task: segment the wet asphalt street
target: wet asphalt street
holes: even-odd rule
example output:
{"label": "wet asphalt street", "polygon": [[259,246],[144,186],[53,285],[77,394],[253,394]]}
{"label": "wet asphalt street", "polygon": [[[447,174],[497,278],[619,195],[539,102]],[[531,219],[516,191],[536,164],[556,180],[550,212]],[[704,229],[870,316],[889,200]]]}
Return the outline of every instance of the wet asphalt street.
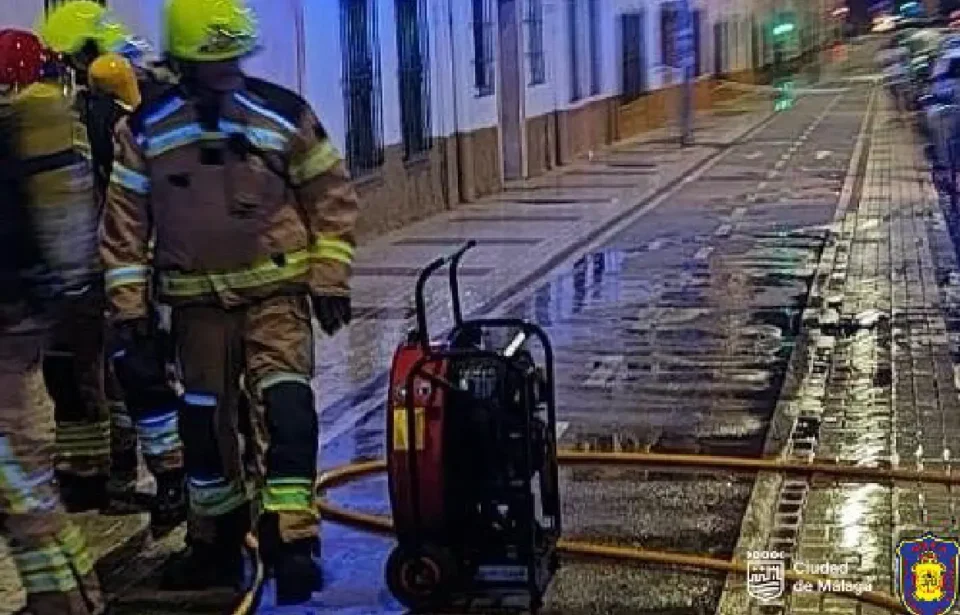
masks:
{"label": "wet asphalt street", "polygon": [[[584,450],[674,452],[759,455],[797,333],[817,258],[834,211],[867,106],[870,86],[845,84],[846,92],[810,95],[730,149],[707,172],[681,189],[673,198],[598,247],[586,251],[573,267],[559,271],[505,311],[536,321],[549,331],[558,354],[557,388],[562,447]],[[729,556],[736,542],[753,480],[739,476],[685,475],[598,468],[563,471],[564,531],[570,539]],[[549,596],[546,613],[714,613],[723,578],[651,568],[619,568],[571,563],[561,571]],[[324,563],[330,587],[317,601],[317,612],[361,613],[402,612],[382,585],[382,562],[391,543],[331,526],[324,533]],[[325,450],[325,462],[382,456],[384,417],[378,412]],[[366,511],[385,512],[385,480],[374,480],[336,493],[335,500]],[[304,611],[263,609],[271,613]]]}
{"label": "wet asphalt street", "polygon": [[[650,451],[757,456],[761,452],[800,328],[800,318],[867,110],[872,86],[864,81],[821,82],[818,91],[800,97],[794,107],[769,119],[710,162],[658,207],[636,217],[615,234],[583,248],[570,265],[554,271],[497,311],[534,320],[548,330],[557,353],[557,391],[561,448],[606,451]],[[596,542],[729,557],[735,547],[754,481],[745,476],[698,473],[681,474],[597,467],[562,470],[565,537]],[[544,612],[557,615],[602,614],[712,615],[716,611],[724,577],[655,567],[632,568],[568,562],[555,578]],[[262,613],[403,613],[384,586],[382,566],[392,542],[326,523],[323,532],[323,562],[327,587],[309,607],[281,609],[264,604]],[[328,442],[322,454],[324,467],[383,456],[385,418],[382,411],[365,414],[354,427]],[[364,512],[388,513],[385,479],[373,479],[336,491],[333,500]],[[650,164],[634,155],[612,152],[598,155],[611,167]],[[166,613],[140,606],[128,612]],[[185,603],[175,612],[192,611]]]}

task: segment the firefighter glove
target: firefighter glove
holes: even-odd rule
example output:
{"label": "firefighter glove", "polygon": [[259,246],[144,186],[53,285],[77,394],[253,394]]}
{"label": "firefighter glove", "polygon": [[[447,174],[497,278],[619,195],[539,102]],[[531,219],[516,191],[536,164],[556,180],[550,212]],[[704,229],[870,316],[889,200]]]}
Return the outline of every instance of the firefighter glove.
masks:
{"label": "firefighter glove", "polygon": [[166,371],[166,359],[160,334],[147,319],[137,319],[120,323],[112,330],[108,351],[117,378],[124,391],[127,402],[134,408],[146,409],[175,404],[177,400],[176,394],[168,383]]}
{"label": "firefighter glove", "polygon": [[342,327],[348,325],[351,321],[352,317],[351,308],[351,302],[349,297],[336,296],[315,296],[313,299],[313,308],[320,325],[322,331],[331,336],[338,332]]}

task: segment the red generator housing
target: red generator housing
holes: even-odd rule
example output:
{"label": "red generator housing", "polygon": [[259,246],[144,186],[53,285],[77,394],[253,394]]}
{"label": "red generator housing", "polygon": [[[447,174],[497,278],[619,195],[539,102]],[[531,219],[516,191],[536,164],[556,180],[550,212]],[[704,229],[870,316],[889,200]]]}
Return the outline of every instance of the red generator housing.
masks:
{"label": "red generator housing", "polygon": [[[419,341],[409,340],[395,351],[391,372],[388,396],[387,435],[389,490],[395,528],[425,527],[430,534],[442,531],[446,526],[447,514],[445,492],[445,460],[444,415],[447,394],[443,388],[434,386],[423,376],[413,378],[412,405],[407,405],[407,385],[409,376],[419,362],[423,366],[421,371],[443,378],[449,365],[447,360],[425,361],[425,355]],[[410,446],[415,446],[413,464],[411,460]],[[411,478],[419,477],[416,486]],[[408,407],[414,408],[414,412],[407,412]]]}

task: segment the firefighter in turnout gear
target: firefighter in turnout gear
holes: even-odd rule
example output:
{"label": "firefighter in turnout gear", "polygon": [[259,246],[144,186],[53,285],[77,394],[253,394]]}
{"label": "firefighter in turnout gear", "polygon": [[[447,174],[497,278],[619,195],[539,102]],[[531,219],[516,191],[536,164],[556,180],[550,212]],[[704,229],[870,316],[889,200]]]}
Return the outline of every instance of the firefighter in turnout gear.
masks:
{"label": "firefighter in turnout gear", "polygon": [[[136,491],[138,439],[148,467],[157,480],[157,493],[150,516],[155,531],[165,531],[183,519],[186,508],[182,453],[176,422],[177,399],[167,383],[162,365],[163,331],[152,331],[155,360],[150,362],[152,371],[145,375],[141,361],[120,361],[115,370],[105,359],[105,294],[101,283],[72,303],[72,310],[55,337],[45,367],[46,382],[57,407],[58,475],[67,505],[74,511],[129,503]],[[74,0],[55,8],[44,21],[40,32],[51,49],[62,55],[75,72],[77,84],[75,108],[89,141],[95,172],[97,203],[104,203],[113,163],[113,130],[119,120],[141,103],[138,79],[152,92],[157,81],[141,69],[138,74],[123,54],[139,55],[143,49],[120,23],[115,22],[100,4],[87,0]]]}
{"label": "firefighter in turnout gear", "polygon": [[73,129],[71,103],[58,83],[42,80],[43,53],[39,39],[28,32],[0,30],[0,202],[0,436],[0,511],[3,532],[26,593],[26,613],[33,615],[95,615],[103,613],[104,603],[81,530],[69,521],[59,499],[52,468],[52,406],[42,384],[42,361],[47,339],[64,298],[87,287],[95,278],[97,213],[92,190],[93,175],[80,136]]}
{"label": "firefighter in turnout gear", "polygon": [[[181,83],[143,105],[116,129],[117,153],[100,233],[111,317],[133,347],[148,312],[152,284],[161,301],[173,306],[173,334],[184,393],[180,416],[190,503],[188,548],[167,572],[164,587],[182,589],[235,584],[242,571],[241,544],[247,530],[258,528],[263,561],[276,579],[278,604],[305,602],[321,582],[314,556],[319,552],[318,517],[314,495],[319,426],[310,382],[314,367],[311,310],[328,335],[350,322],[349,283],[358,203],[341,158],[306,101],[286,89],[243,75],[239,60],[255,50],[258,36],[256,18],[242,0],[168,0],[164,13],[166,49]],[[255,437],[245,444],[257,450],[255,493],[251,494],[243,471],[241,439],[238,434],[238,403],[244,393],[250,396]],[[252,522],[251,495],[258,499],[259,520]],[[147,245],[155,237],[152,255]]]}

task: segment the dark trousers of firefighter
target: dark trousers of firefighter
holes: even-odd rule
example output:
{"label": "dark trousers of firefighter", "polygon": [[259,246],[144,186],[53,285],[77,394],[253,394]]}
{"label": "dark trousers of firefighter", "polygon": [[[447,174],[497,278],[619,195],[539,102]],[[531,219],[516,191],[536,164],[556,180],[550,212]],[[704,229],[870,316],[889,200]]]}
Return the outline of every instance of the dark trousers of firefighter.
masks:
{"label": "dark trousers of firefighter", "polygon": [[[310,378],[313,371],[313,338],[309,300],[304,296],[280,296],[247,307],[227,311],[215,306],[194,306],[174,309],[173,331],[185,394],[179,421],[189,488],[190,540],[210,544],[221,541],[227,517],[250,502],[247,478],[254,478],[261,514],[276,514],[281,541],[288,542],[317,537],[319,520],[314,497],[319,430]],[[256,477],[244,477],[238,409],[244,394],[249,396],[253,441]]]}
{"label": "dark trousers of firefighter", "polygon": [[33,615],[88,615],[102,612],[103,606],[101,591],[81,531],[69,521],[61,506],[53,477],[52,457],[53,409],[44,386],[41,365],[47,334],[36,332],[19,334],[0,334],[0,514],[3,518],[2,533],[10,544],[12,555],[27,594],[27,611]]}
{"label": "dark trousers of firefighter", "polygon": [[129,408],[124,402],[123,392],[105,358],[105,297],[101,291],[93,290],[70,300],[65,307],[63,318],[54,329],[50,347],[45,357],[43,370],[47,388],[55,404],[56,432],[56,470],[63,475],[82,477],[109,477],[117,490],[132,489],[137,478],[137,445],[139,439],[148,469],[154,474],[180,468],[182,463],[176,423],[176,408]]}

